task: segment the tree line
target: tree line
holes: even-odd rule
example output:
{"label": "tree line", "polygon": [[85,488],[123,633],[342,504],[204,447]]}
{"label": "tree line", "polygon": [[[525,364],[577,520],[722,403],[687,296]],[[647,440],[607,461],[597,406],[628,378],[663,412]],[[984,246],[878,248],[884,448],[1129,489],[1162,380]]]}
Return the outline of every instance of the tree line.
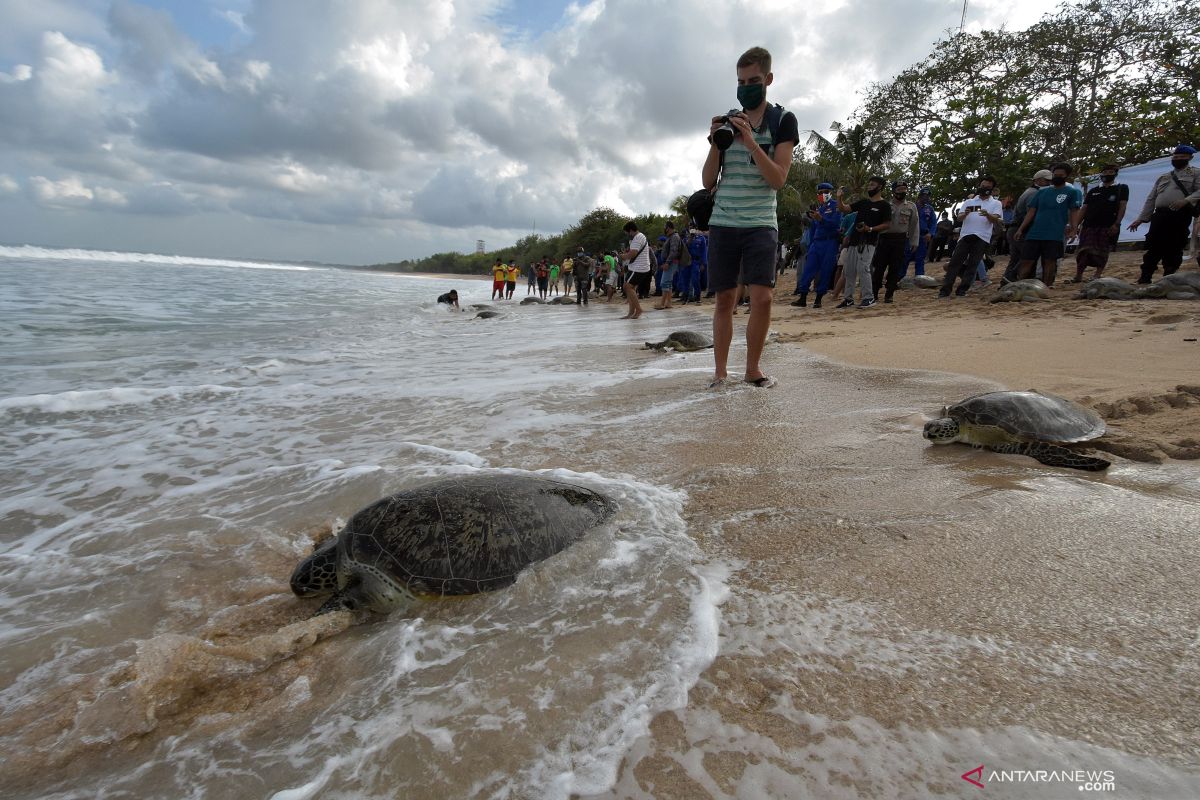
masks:
{"label": "tree line", "polygon": [[[926,57],[885,81],[868,86],[849,122],[833,122],[827,134],[812,130],[796,148],[787,182],[778,195],[780,238],[789,242],[801,234],[805,209],[815,200],[815,183],[826,180],[859,194],[871,174],[905,178],[914,196],[918,186],[931,186],[936,201],[949,203],[960,199],[983,173],[997,177],[997,196],[1020,194],[1036,171],[1058,161],[1072,162],[1078,175],[1095,174],[1105,163],[1138,164],[1168,153],[1179,141],[1200,145],[1200,4],[1192,0],[1071,0],[1023,31],[951,32],[938,41]],[[423,272],[484,273],[497,256],[526,264],[545,255],[558,256],[581,245],[590,252],[613,249],[622,242],[621,229],[627,218],[600,207],[557,236],[528,235],[510,247],[482,255],[449,253],[378,267]],[[640,229],[653,233],[668,219],[684,222],[685,195],[671,202],[671,215],[647,214],[636,218]]]}

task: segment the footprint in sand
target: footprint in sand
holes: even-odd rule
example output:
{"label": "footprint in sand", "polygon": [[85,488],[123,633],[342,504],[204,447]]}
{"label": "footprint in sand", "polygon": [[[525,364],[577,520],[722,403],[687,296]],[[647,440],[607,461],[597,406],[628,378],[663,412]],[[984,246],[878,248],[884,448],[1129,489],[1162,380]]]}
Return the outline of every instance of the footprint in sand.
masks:
{"label": "footprint in sand", "polygon": [[1185,321],[1189,319],[1189,315],[1185,314],[1160,314],[1149,317],[1145,321],[1146,324],[1171,324]]}

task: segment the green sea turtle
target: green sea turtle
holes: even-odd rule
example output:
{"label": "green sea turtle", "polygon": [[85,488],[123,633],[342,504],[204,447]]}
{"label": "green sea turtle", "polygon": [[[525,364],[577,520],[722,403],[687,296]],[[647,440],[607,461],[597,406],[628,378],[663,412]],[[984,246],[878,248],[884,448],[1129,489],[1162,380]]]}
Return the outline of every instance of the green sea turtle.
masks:
{"label": "green sea turtle", "polygon": [[1200,272],[1190,271],[1178,272],[1164,276],[1151,285],[1135,287],[1134,296],[1138,298],[1163,298],[1179,300],[1184,299],[1200,299]]}
{"label": "green sea turtle", "polygon": [[544,304],[547,302],[540,297],[528,296],[520,300],[520,305]]}
{"label": "green sea turtle", "polygon": [[500,312],[492,310],[485,310],[478,313],[475,317],[475,319],[489,319],[501,316]]}
{"label": "green sea turtle", "polygon": [[1093,412],[1058,396],[1031,391],[998,391],[977,395],[943,409],[942,417],[925,423],[923,436],[936,444],[960,442],[1002,453],[1027,455],[1046,465],[1096,471],[1109,467],[1111,462],[1079,453],[1062,445],[1090,440],[1105,434],[1106,428],[1103,419]]}
{"label": "green sea turtle", "polygon": [[643,349],[664,350],[668,348],[677,351],[694,351],[713,347],[713,341],[708,335],[691,331],[674,331],[664,341],[656,343],[646,342]]}
{"label": "green sea turtle", "polygon": [[1048,288],[1042,281],[1035,279],[1025,279],[1012,282],[1002,287],[990,301],[991,303],[1006,302],[1018,302],[1028,299],[1036,300],[1050,297]]}
{"label": "green sea turtle", "polygon": [[907,276],[901,279],[898,284],[900,288],[907,289],[919,288],[923,289],[938,288],[942,282],[929,275],[917,275],[912,277]]}
{"label": "green sea turtle", "polygon": [[1075,299],[1103,299],[1126,300],[1133,299],[1135,286],[1119,279],[1110,277],[1101,277],[1088,282],[1075,294]]}
{"label": "green sea turtle", "polygon": [[499,474],[481,474],[448,479],[391,495],[357,512],[335,538],[322,543],[291,575],[291,590],[300,597],[329,597],[316,613],[321,614],[336,610],[365,608],[385,614],[406,607],[418,598],[473,594],[511,585],[524,568],[558,553],[616,512],[615,503],[590,489],[543,477]]}

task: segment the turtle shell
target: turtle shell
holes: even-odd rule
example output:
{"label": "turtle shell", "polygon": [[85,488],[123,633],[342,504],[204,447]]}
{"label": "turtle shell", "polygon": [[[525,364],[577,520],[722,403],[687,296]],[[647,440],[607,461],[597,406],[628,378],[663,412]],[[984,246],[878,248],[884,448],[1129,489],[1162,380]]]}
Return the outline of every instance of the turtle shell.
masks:
{"label": "turtle shell", "polygon": [[357,512],[338,535],[340,568],[353,573],[359,569],[385,575],[417,595],[461,595],[493,590],[512,584],[523,569],[566,548],[616,511],[615,503],[586,488],[540,477],[492,474],[467,476],[441,481],[392,495]]}
{"label": "turtle shell", "polygon": [[1052,443],[1067,443],[1091,440],[1104,434],[1107,429],[1103,419],[1094,412],[1058,396],[1030,390],[1026,391],[998,391],[973,396],[948,408],[946,413],[961,424],[997,427],[1019,438]]}

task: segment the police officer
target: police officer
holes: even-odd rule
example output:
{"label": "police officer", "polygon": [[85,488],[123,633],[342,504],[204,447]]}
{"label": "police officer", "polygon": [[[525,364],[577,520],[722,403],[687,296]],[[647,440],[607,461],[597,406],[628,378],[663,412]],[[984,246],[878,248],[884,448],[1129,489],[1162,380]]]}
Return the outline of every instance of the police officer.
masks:
{"label": "police officer", "polygon": [[837,201],[843,193],[839,189],[835,195],[833,184],[826,182],[817,185],[817,204],[815,209],[808,212],[811,223],[811,239],[803,269],[798,280],[796,292],[800,297],[790,305],[801,307],[807,306],[807,295],[815,278],[816,284],[816,297],[813,308],[821,308],[823,296],[829,289],[832,276],[836,267],[840,238],[839,229],[843,218]]}
{"label": "police officer", "polygon": [[1172,170],[1157,179],[1140,214],[1128,228],[1134,232],[1142,224],[1149,221],[1150,227],[1146,237],[1147,248],[1144,255],[1138,284],[1149,284],[1161,259],[1164,275],[1174,274],[1181,265],[1183,251],[1186,246],[1193,218],[1200,207],[1200,170],[1188,165],[1197,150],[1192,146],[1181,144],[1173,151],[1171,158]]}

